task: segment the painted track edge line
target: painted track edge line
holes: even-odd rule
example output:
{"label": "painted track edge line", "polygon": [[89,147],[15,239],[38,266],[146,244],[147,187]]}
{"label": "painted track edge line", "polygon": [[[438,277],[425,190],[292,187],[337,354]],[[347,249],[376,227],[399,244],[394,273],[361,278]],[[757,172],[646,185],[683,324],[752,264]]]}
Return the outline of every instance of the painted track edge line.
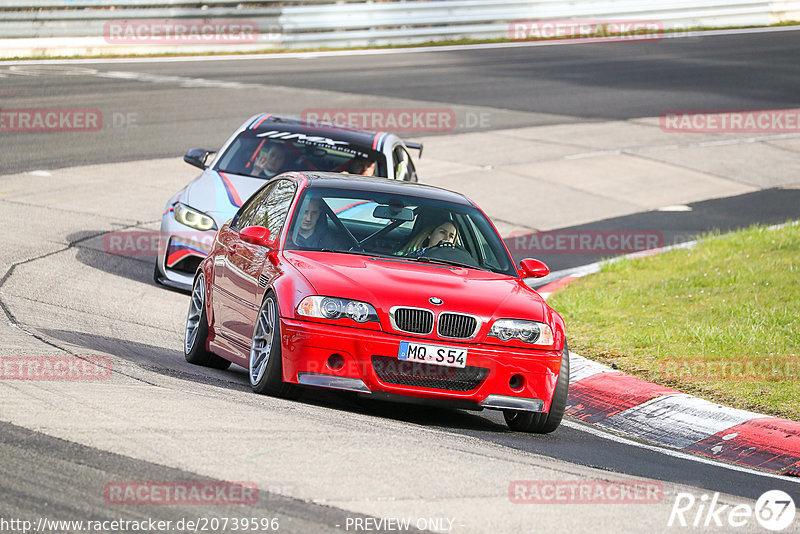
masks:
{"label": "painted track edge line", "polygon": [[[125,63],[160,63],[183,62],[249,60],[286,59],[312,59],[329,56],[377,55],[460,51],[511,48],[615,43],[620,41],[597,42],[564,40],[550,41],[533,41],[490,43],[482,43],[467,45],[444,45],[401,48],[324,50],[300,52],[282,52],[278,51],[270,53],[202,56],[193,55],[183,56],[155,57],[91,58],[68,59],[24,60],[0,60],[0,65],[40,65],[73,63],[77,64],[88,63],[102,64]],[[800,31],[800,24],[790,26],[773,26],[750,28],[739,28],[655,34],[654,37],[670,39],[690,38],[795,31]]]}
{"label": "painted track edge line", "polygon": [[634,446],[680,459],[687,460],[763,477],[800,484],[800,478],[794,478],[770,472],[758,470],[744,466],[720,461],[703,456],[684,452],[679,449],[639,442],[629,438],[618,435],[614,433],[598,429],[591,423],[564,420],[561,424],[573,429],[589,433],[597,437],[625,445]]}

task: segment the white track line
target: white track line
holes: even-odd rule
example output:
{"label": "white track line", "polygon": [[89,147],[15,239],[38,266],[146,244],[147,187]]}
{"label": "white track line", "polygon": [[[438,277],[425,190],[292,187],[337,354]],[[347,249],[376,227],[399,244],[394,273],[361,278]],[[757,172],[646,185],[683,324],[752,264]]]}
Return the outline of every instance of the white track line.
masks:
{"label": "white track line", "polygon": [[642,443],[607,432],[595,428],[588,423],[579,423],[571,421],[563,420],[561,424],[573,429],[586,432],[598,437],[622,444],[641,448],[661,454],[684,460],[692,461],[730,470],[763,477],[775,479],[796,484],[800,484],[800,478],[770,473],[749,468],[734,464],[725,463],[720,461],[705,457],[680,451]]}

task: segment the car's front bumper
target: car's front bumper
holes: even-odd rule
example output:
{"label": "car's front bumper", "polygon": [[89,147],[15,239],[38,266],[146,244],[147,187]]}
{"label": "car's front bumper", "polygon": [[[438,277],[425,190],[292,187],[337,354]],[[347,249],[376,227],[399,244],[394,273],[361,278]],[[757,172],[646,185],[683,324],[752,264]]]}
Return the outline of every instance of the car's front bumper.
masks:
{"label": "car's front bumper", "polygon": [[[286,382],[354,391],[363,394],[378,393],[434,400],[459,401],[475,408],[512,409],[528,411],[549,411],[558,376],[562,355],[561,351],[508,348],[497,345],[444,342],[371,330],[281,318],[283,377]],[[467,369],[409,362],[397,359],[400,341],[413,341],[468,349]],[[338,365],[330,366],[332,360]]]}
{"label": "car's front bumper", "polygon": [[158,251],[157,255],[155,276],[158,282],[169,287],[190,291],[192,287],[197,264],[208,255],[217,230],[201,231],[192,229],[177,222],[172,212],[167,210],[162,219]]}

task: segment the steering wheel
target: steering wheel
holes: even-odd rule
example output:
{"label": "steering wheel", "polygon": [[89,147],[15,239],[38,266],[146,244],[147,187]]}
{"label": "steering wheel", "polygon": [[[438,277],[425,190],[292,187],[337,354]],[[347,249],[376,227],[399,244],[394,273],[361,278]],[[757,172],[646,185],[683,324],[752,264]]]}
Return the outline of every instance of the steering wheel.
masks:
{"label": "steering wheel", "polygon": [[475,259],[466,249],[448,241],[441,241],[436,245],[427,249],[423,252],[422,257],[428,257],[461,263],[477,267],[478,265]]}

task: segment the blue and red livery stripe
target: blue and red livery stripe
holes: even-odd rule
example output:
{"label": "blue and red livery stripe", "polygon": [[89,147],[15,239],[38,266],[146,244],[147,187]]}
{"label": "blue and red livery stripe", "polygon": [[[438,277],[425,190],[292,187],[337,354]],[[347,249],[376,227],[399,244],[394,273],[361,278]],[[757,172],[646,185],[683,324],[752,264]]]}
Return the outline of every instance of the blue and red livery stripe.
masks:
{"label": "blue and red livery stripe", "polygon": [[219,175],[221,179],[229,200],[231,204],[238,208],[242,206],[242,201],[230,180],[224,173],[218,171],[217,175]]}
{"label": "blue and red livery stripe", "polygon": [[249,129],[256,129],[267,119],[273,115],[271,114],[265,114],[255,121],[250,125]]}
{"label": "blue and red livery stripe", "polygon": [[387,132],[378,132],[375,137],[373,141],[372,149],[375,150],[382,150],[382,148],[383,142],[387,134]]}
{"label": "blue and red livery stripe", "polygon": [[207,256],[207,252],[196,247],[195,247],[181,243],[176,243],[174,240],[170,242],[169,252],[166,259],[166,266],[171,268],[187,256],[191,255],[198,256],[203,258]]}

